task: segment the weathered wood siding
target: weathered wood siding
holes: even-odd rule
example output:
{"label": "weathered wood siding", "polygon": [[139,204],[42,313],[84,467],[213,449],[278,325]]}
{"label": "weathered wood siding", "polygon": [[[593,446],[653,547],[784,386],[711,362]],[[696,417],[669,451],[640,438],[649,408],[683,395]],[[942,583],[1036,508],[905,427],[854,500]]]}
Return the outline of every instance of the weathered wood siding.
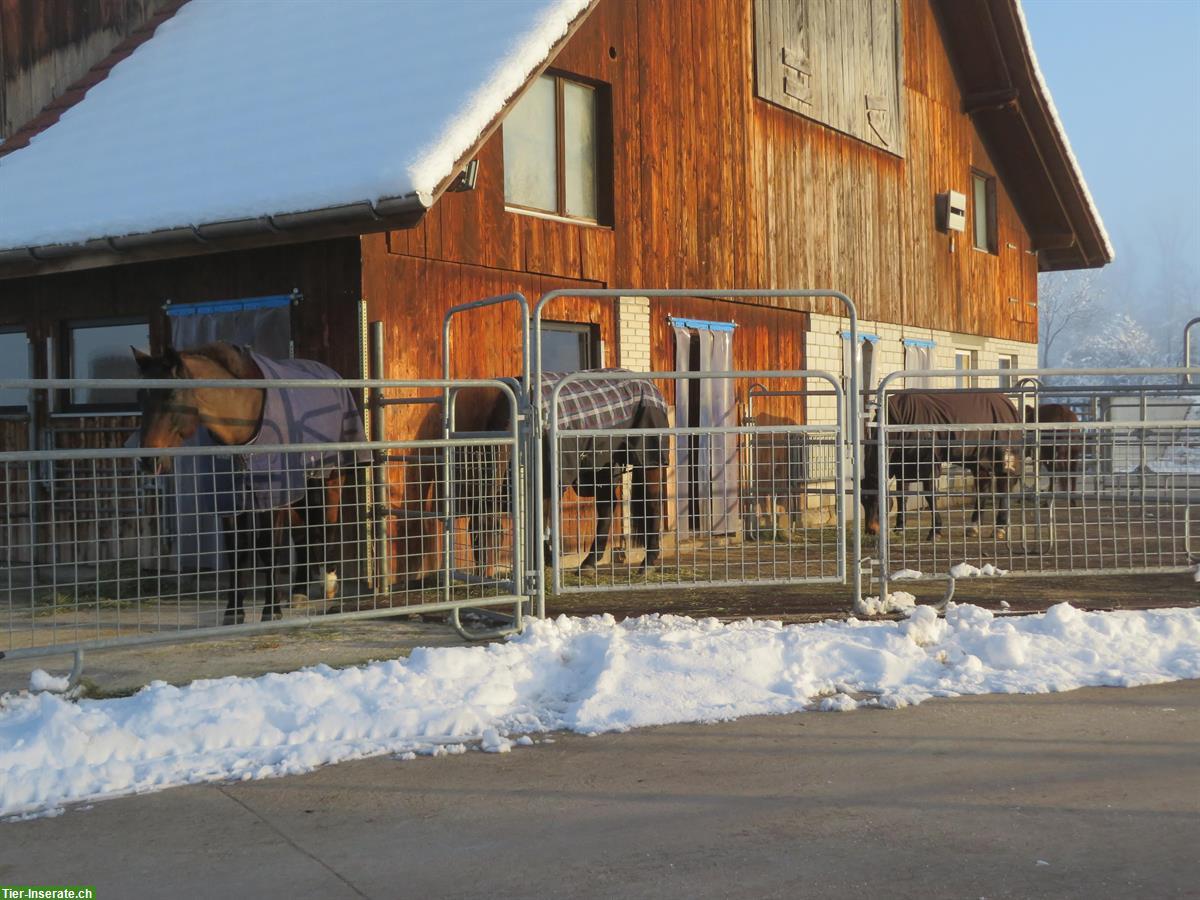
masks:
{"label": "weathered wood siding", "polygon": [[176,0],[0,0],[0,139],[6,138],[63,93],[70,85],[85,75],[92,66],[100,62],[123,40],[143,25],[160,9],[172,4]]}
{"label": "weathered wood siding", "polygon": [[[509,212],[504,209],[501,135],[497,133],[481,150],[479,184],[475,192],[444,195],[418,228],[363,243],[367,270],[385,253],[624,286],[685,287],[832,287],[852,295],[866,319],[1022,340],[1036,341],[1036,257],[1002,184],[998,191],[998,256],[971,250],[969,235],[948,236],[934,228],[935,195],[947,189],[969,190],[970,168],[995,171],[967,116],[928,0],[901,2],[903,159],[755,96],[753,3],[749,0],[604,0],[551,66],[610,86],[615,146],[613,228],[585,226]],[[835,312],[833,304],[815,304],[816,310]],[[659,303],[655,317],[672,311]]]}

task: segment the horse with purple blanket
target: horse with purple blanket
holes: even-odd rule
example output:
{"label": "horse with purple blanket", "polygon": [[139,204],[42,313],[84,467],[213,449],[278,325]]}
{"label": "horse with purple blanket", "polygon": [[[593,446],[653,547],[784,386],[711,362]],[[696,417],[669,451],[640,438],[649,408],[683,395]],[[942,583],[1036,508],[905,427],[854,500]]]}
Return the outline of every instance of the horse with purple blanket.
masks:
{"label": "horse with purple blanket", "polygon": [[[320,551],[327,598],[336,584],[336,569],[329,565],[330,531],[335,531],[334,546],[342,547],[345,523],[341,508],[349,468],[370,458],[367,450],[293,450],[292,445],[366,441],[353,393],[343,388],[271,388],[270,381],[287,379],[320,380],[340,378],[334,371],[319,363],[305,360],[274,361],[246,349],[219,342],[179,352],[169,348],[159,357],[132,350],[143,378],[179,380],[178,388],[139,390],[141,447],[162,449],[181,446],[203,426],[219,444],[261,446],[262,452],[234,457],[232,477],[223,484],[211,483],[217,507],[230,528],[236,585],[225,607],[224,624],[241,624],[245,619],[245,601],[254,590],[258,560],[269,573],[271,598],[263,607],[263,621],[279,617],[294,591],[303,593],[304,576],[294,586],[293,575],[306,570],[311,551]],[[234,389],[189,386],[191,380],[251,381],[257,386]],[[155,471],[169,470],[170,458],[159,458]]]}
{"label": "horse with purple blanket", "polygon": [[[1005,539],[1008,520],[1008,494],[1021,477],[1023,467],[1020,429],[955,429],[955,425],[978,424],[1017,425],[1023,417],[1002,392],[985,390],[954,392],[905,390],[887,396],[887,425],[945,425],[945,429],[918,432],[888,431],[887,475],[896,479],[898,489],[907,483],[917,482],[933,513],[933,523],[927,539],[935,539],[943,525],[933,494],[941,465],[958,464],[974,474],[976,497],[967,536],[977,535],[983,494],[992,495],[996,509],[996,538]],[[866,532],[877,535],[881,529],[879,495],[879,446],[877,440],[867,443],[862,484]],[[904,528],[905,506],[902,494],[897,505],[895,529]]]}

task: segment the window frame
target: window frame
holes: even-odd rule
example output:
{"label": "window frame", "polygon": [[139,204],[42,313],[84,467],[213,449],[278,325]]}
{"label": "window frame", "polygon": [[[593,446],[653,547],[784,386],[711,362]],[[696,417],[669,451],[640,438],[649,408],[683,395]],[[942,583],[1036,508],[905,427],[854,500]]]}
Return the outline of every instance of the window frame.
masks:
{"label": "window frame", "polygon": [[[975,376],[965,376],[960,373],[964,371],[978,368],[978,351],[974,349],[960,348],[954,348],[955,360],[955,389],[971,389],[977,386]],[[960,368],[958,362],[965,359],[967,364]]]}
{"label": "window frame", "polygon": [[[997,359],[997,369],[1017,369],[1020,367],[1017,355],[1013,354],[998,354]],[[1014,388],[1016,384],[1011,374],[1001,374],[998,379],[998,383],[1001,390],[1010,390]]]}
{"label": "window frame", "polygon": [[599,326],[593,323],[551,320],[544,320],[541,324],[542,333],[551,332],[566,334],[575,334],[581,339],[580,344],[585,352],[584,366],[576,371],[587,371],[600,368],[600,343]]}
{"label": "window frame", "polygon": [[[129,325],[146,325],[148,338],[151,331],[150,317],[145,315],[128,315],[108,317],[65,320],[59,323],[54,358],[57,372],[63,373],[60,377],[68,378],[85,377],[76,375],[74,371],[74,331],[82,329]],[[72,398],[73,389],[66,388],[57,392],[56,413],[68,415],[140,415],[140,410],[136,398],[127,403],[78,403]]]}
{"label": "window frame", "polygon": [[[997,196],[996,177],[972,166],[970,173],[971,178],[972,242],[973,249],[993,255],[998,255],[999,251],[997,220]],[[980,212],[976,200],[976,181],[983,181],[985,202],[983,213],[985,217],[985,248],[977,244],[977,223]]]}
{"label": "window frame", "polygon": [[[578,224],[609,227],[613,224],[613,172],[614,160],[611,88],[608,84],[554,69],[541,73],[540,78],[553,78],[555,91],[555,119],[554,124],[556,176],[555,180],[556,208],[552,210],[522,204],[509,199],[504,188],[504,206],[506,211],[543,218],[558,219]],[[594,129],[596,149],[595,174],[596,218],[571,214],[566,209],[566,162],[565,99],[567,82],[593,91]]]}
{"label": "window frame", "polygon": [[[0,336],[9,335],[19,335],[24,338],[25,378],[34,378],[33,361],[31,351],[31,341],[27,328],[22,325],[0,325]],[[29,413],[28,401],[23,404],[5,404],[0,401],[0,417],[6,418],[21,417]]]}

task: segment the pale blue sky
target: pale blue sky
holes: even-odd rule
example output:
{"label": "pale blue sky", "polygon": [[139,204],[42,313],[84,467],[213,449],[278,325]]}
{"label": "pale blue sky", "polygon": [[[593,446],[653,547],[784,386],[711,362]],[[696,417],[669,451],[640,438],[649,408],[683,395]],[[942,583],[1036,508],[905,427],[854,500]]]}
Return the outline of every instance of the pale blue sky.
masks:
{"label": "pale blue sky", "polygon": [[1023,0],[1039,62],[1079,162],[1116,249],[1117,261],[1109,275],[1122,282],[1149,285],[1156,275],[1165,241],[1179,241],[1174,256],[1187,258],[1195,271],[1200,268],[1200,0]]}

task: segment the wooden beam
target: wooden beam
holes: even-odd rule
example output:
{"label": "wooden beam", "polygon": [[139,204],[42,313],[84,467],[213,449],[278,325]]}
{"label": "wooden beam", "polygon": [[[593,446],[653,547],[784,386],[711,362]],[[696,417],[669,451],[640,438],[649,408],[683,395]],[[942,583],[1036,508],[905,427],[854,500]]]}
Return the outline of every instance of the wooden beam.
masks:
{"label": "wooden beam", "polygon": [[997,110],[1016,106],[1019,96],[1019,92],[1015,87],[1009,86],[1003,88],[970,93],[963,97],[962,110],[966,115],[972,115],[983,110]]}
{"label": "wooden beam", "polygon": [[1077,241],[1074,232],[1048,232],[1031,234],[1031,248],[1036,251],[1066,249],[1076,246]]}

